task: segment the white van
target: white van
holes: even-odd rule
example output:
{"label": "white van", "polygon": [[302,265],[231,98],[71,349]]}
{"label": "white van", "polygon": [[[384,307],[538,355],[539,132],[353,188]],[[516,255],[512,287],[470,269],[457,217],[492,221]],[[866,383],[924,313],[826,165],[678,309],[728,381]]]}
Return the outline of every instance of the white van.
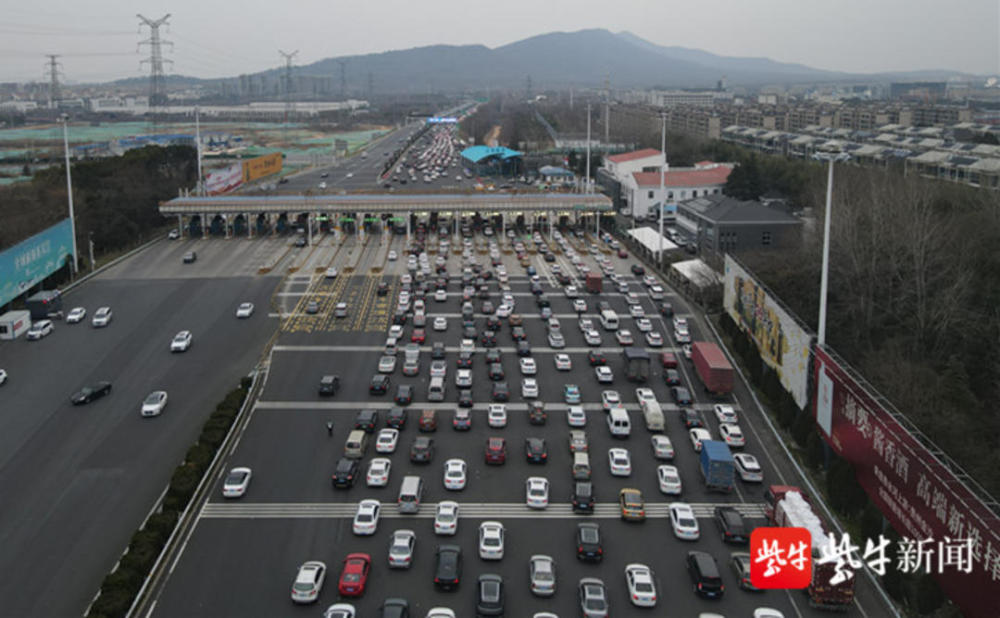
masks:
{"label": "white van", "polygon": [[351,459],[359,459],[363,458],[368,446],[369,438],[368,434],[362,430],[352,430],[349,435],[345,444],[344,457]]}
{"label": "white van", "polygon": [[664,431],[664,416],[661,408],[658,402],[654,399],[641,399],[639,402],[643,415],[647,430],[652,431]]}
{"label": "white van", "polygon": [[397,339],[394,337],[388,337],[385,344],[384,355],[396,356],[398,350],[397,347]]}
{"label": "white van", "polygon": [[614,407],[609,412],[606,418],[608,428],[612,436],[625,438],[630,435],[631,428],[630,419],[627,410],[622,407]]}
{"label": "white van", "polygon": [[573,454],[572,474],[574,480],[590,480],[591,476],[591,470],[588,453],[582,452],[577,452]]}
{"label": "white van", "polygon": [[421,477],[417,476],[404,476],[398,498],[398,508],[400,513],[413,514],[418,513],[421,504],[424,491],[424,485]]}
{"label": "white van", "polygon": [[430,381],[428,389],[428,401],[432,402],[444,400],[445,388],[444,378],[440,377],[433,377]]}
{"label": "white van", "polygon": [[619,323],[618,317],[615,311],[609,309],[610,310],[601,311],[600,318],[600,322],[603,328],[608,331],[614,331],[618,329]]}

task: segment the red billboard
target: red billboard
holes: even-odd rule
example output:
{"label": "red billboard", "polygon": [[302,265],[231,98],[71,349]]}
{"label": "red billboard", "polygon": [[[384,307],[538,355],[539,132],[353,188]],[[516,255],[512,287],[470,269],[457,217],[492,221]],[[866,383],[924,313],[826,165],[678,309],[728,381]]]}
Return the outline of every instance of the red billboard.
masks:
{"label": "red billboard", "polygon": [[[816,394],[814,413],[825,440],[836,453],[854,465],[859,483],[900,535],[917,540],[930,539],[934,542],[964,540],[971,546],[971,570],[948,568],[946,555],[928,557],[925,570],[934,574],[945,593],[970,617],[997,617],[1000,604],[1000,518],[940,459],[897,419],[897,414],[879,403],[880,396],[858,380],[845,363],[820,346],[814,349]],[[983,442],[970,439],[971,448],[995,448]]]}

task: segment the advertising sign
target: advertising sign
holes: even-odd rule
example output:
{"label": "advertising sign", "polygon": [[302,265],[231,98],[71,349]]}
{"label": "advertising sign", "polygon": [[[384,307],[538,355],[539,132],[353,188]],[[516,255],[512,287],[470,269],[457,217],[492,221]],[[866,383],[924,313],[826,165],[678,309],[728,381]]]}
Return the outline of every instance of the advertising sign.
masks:
{"label": "advertising sign", "polygon": [[228,167],[213,171],[206,176],[205,183],[205,189],[208,195],[216,195],[230,191],[240,186],[243,182],[243,169],[241,163],[237,163]]}
{"label": "advertising sign", "polygon": [[784,388],[790,393],[801,410],[808,405],[808,388],[810,349],[812,335],[803,327],[769,294],[768,290],[727,254],[725,264],[724,289],[724,306],[726,311],[743,330],[751,335],[764,361],[776,371]]}
{"label": "advertising sign", "polygon": [[243,182],[251,182],[257,179],[270,175],[278,173],[282,170],[283,162],[283,154],[279,152],[253,158],[242,162],[243,170]]}
{"label": "advertising sign", "polygon": [[[815,351],[815,374],[818,391],[815,402],[815,415],[825,440],[836,452],[854,465],[859,483],[900,535],[926,540],[930,546],[937,542],[965,540],[971,548],[972,564],[970,573],[942,569],[952,558],[948,552],[924,550],[927,562],[925,570],[932,572],[946,594],[970,617],[996,616],[997,601],[1000,597],[1000,518],[949,468],[896,419],[894,412],[879,404],[880,397],[857,380],[847,366],[818,345]],[[984,441],[978,443],[981,448],[994,448]],[[977,443],[970,440],[970,448],[977,448]]]}
{"label": "advertising sign", "polygon": [[67,219],[27,239],[0,253],[0,306],[5,305],[65,265],[67,261],[72,259],[72,228],[70,220]]}

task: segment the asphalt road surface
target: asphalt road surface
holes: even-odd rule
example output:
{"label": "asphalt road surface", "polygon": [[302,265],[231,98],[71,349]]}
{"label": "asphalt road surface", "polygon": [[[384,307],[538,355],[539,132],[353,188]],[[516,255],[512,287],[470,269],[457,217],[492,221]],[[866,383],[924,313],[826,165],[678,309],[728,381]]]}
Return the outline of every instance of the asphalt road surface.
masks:
{"label": "asphalt road surface", "polygon": [[[263,347],[278,323],[268,317],[268,300],[279,278],[220,273],[207,259],[185,266],[179,261],[185,245],[222,249],[224,243],[170,243],[163,241],[65,295],[66,307],[87,307],[87,321],[72,325],[56,321],[54,333],[38,341],[0,341],[0,365],[11,375],[0,391],[0,491],[5,508],[0,509],[0,616],[80,616],[163,489],[216,403],[254,367]],[[85,406],[71,406],[69,396],[82,387],[104,379],[113,382],[112,394]],[[161,389],[169,392],[168,406],[159,418],[140,418],[139,407],[147,393]],[[187,329],[194,333],[193,345],[186,353],[170,354],[169,343],[176,332]],[[89,320],[99,306],[112,307],[113,320],[107,328],[93,328]],[[259,309],[250,320],[236,320],[235,307],[242,301],[254,302]],[[261,245],[228,246],[229,251],[254,250]],[[151,270],[162,274],[157,278],[131,276]],[[186,272],[171,277],[165,274],[182,266]]]}
{"label": "asphalt road surface", "polygon": [[[445,303],[427,299],[428,327],[419,376],[404,377],[397,366],[388,395],[372,396],[367,391],[383,346],[405,262],[387,260],[390,249],[402,255],[404,238],[376,236],[367,239],[324,239],[291,261],[299,266],[278,291],[275,316],[283,319],[282,333],[272,352],[265,389],[225,468],[248,465],[255,473],[247,495],[239,500],[223,500],[219,480],[149,616],[242,616],[317,615],[333,602],[352,601],[361,616],[372,616],[385,597],[409,598],[412,615],[422,617],[431,606],[448,606],[461,616],[473,615],[476,576],[496,572],[507,582],[507,615],[520,617],[548,609],[562,616],[577,616],[576,584],[580,577],[599,576],[607,585],[613,615],[662,615],[663,606],[679,617],[712,610],[729,616],[748,616],[758,606],[778,607],[787,617],[823,616],[810,608],[801,592],[748,593],[739,589],[727,564],[730,552],[746,548],[724,545],[709,516],[717,503],[736,503],[754,525],[762,525],[762,486],[740,483],[730,496],[704,491],[694,453],[654,360],[649,384],[663,407],[684,487],[681,499],[694,505],[700,518],[701,539],[692,543],[675,539],[664,513],[671,498],[659,493],[649,435],[635,406],[634,384],[625,381],[620,349],[609,332],[600,333],[616,379],[611,387],[598,385],[586,360],[587,349],[568,300],[554,283],[549,263],[532,256],[563,331],[574,369],[557,373],[548,343],[522,268],[505,254],[511,285],[538,366],[539,398],[550,412],[545,426],[529,425],[509,325],[503,324],[497,337],[511,394],[508,427],[491,430],[484,421],[490,386],[482,347],[475,352],[473,430],[454,432],[450,424],[457,394],[454,379],[461,324],[460,257],[449,254],[449,296]],[[367,488],[363,479],[350,490],[332,489],[330,477],[357,412],[370,407],[381,411],[380,428],[397,384],[413,384],[415,397],[396,452],[387,456],[394,462],[388,488]],[[587,432],[599,512],[592,516],[571,514],[568,505],[572,489],[563,388],[567,382],[580,386],[588,417]],[[757,456],[764,469],[765,483],[799,484],[742,383],[733,398],[749,443],[743,450]],[[687,550],[707,550],[718,560],[727,592],[721,601],[703,601],[693,594],[683,562]],[[648,612],[632,609],[627,599],[624,565],[642,561],[655,570],[661,609]],[[335,585],[344,555],[358,551],[372,554],[374,567],[365,594],[359,599],[339,599]],[[316,607],[293,606],[288,595],[297,567],[307,560],[324,560],[330,571]],[[438,592],[432,584],[434,547],[457,542],[464,552],[463,584],[454,592]],[[437,451],[429,464],[412,464],[407,457],[420,409],[437,408],[440,426],[433,435]],[[632,435],[623,441],[610,438],[599,403],[603,388],[617,389],[631,410]],[[528,557],[536,553],[550,554],[557,562],[558,591],[552,599],[534,598],[528,591]],[[572,536],[577,522],[592,520],[601,524],[605,559],[601,565],[578,563]],[[437,340],[446,343],[448,368],[446,402],[426,404],[430,344]],[[477,555],[476,527],[485,519],[502,520],[507,530],[506,554],[501,561],[483,561]],[[387,543],[393,529],[410,528],[417,532],[415,564],[409,569],[389,571],[386,562]],[[425,501],[417,516],[399,516],[394,505],[403,475],[420,474],[426,485]],[[350,531],[356,503],[365,498],[380,499],[385,510],[376,535],[361,538]],[[457,537],[435,537],[432,524],[434,504],[447,498],[461,503],[462,515]],[[615,502],[622,487],[640,488],[651,516],[643,523],[620,522]],[[550,506],[542,512],[524,507],[524,479],[535,474],[550,479]],[[462,492],[443,489],[442,464],[452,456],[464,459],[469,465],[469,484]],[[681,372],[709,429],[717,437],[718,425],[688,363],[681,361]],[[848,616],[889,616],[863,580]],[[626,278],[668,346],[681,356],[641,283],[629,273]],[[613,446],[630,450],[633,470],[629,478],[611,477],[606,452]],[[509,451],[505,466],[487,466],[483,459],[487,436],[505,437]],[[543,437],[549,456],[545,465],[527,463],[522,447],[526,436]],[[709,338],[701,318],[691,313],[682,297],[668,293],[679,315],[688,316],[694,340]],[[334,398],[321,399],[316,392],[319,377],[330,372],[340,375],[341,389]],[[600,296],[627,317],[625,297],[611,291]],[[335,318],[331,312],[338,301],[348,303],[348,318]],[[449,318],[444,334],[429,327],[438,314]],[[617,272],[626,274],[633,259],[611,258]],[[381,297],[373,292],[379,280],[390,282],[391,296]],[[322,271],[329,264],[341,269],[337,279],[324,279]],[[484,262],[485,239],[477,235],[477,261]],[[632,319],[624,316],[621,325],[639,336]],[[308,300],[318,301],[317,314],[305,313]],[[495,305],[500,295],[494,278],[489,287]],[[375,455],[372,445],[363,460],[362,473]],[[555,262],[575,274],[564,254]],[[586,294],[590,318],[596,298]],[[334,421],[333,437],[327,435],[326,422]],[[485,322],[476,299],[478,326]],[[404,343],[413,330],[406,324]]]}

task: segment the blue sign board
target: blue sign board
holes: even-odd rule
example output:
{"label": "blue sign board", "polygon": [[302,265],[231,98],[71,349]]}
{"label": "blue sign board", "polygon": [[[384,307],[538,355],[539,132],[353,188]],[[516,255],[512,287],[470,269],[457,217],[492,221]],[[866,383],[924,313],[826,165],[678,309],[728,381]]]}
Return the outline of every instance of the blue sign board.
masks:
{"label": "blue sign board", "polygon": [[72,228],[70,220],[67,219],[35,235],[0,253],[0,306],[5,305],[65,265],[72,255]]}
{"label": "blue sign board", "polygon": [[431,117],[427,119],[427,123],[431,124],[452,123],[457,123],[457,118],[453,117]]}

